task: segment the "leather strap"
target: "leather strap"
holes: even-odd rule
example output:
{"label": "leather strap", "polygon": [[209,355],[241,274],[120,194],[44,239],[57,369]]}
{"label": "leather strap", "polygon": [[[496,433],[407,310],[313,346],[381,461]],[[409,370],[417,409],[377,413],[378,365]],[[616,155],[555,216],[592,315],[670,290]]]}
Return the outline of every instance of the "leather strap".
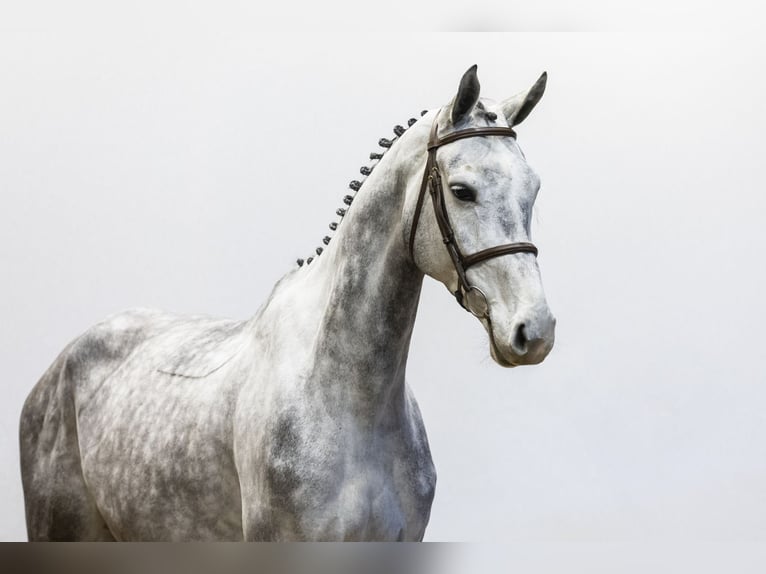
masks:
{"label": "leather strap", "polygon": [[447,134],[441,138],[437,138],[434,130],[432,132],[428,146],[428,151],[455,141],[466,138],[482,136],[503,136],[516,138],[516,133],[512,128],[506,127],[480,127],[478,128],[469,128]]}
{"label": "leather strap", "polygon": [[466,269],[477,263],[491,258],[508,254],[523,253],[531,253],[537,256],[538,250],[534,244],[526,242],[515,243],[492,247],[464,257],[462,263]]}
{"label": "leather strap", "polygon": [[425,191],[428,186],[428,176],[430,171],[431,161],[431,155],[429,152],[426,162],[426,167],[423,171],[423,180],[420,185],[420,193],[418,193],[418,201],[415,205],[415,211],[412,215],[412,224],[410,227],[410,258],[414,264],[415,261],[415,238],[418,228],[418,221],[420,221],[420,212],[423,211],[423,201],[426,196]]}

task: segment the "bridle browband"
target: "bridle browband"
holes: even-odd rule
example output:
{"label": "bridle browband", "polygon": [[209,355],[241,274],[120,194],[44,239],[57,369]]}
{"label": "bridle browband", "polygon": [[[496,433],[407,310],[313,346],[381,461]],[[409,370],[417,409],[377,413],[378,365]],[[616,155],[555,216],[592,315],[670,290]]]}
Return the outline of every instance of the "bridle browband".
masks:
{"label": "bridle browband", "polygon": [[439,147],[458,140],[472,137],[493,136],[516,137],[515,131],[509,127],[488,127],[470,128],[453,132],[440,138],[437,136],[438,126],[434,120],[427,147],[428,157],[418,198],[413,216],[409,241],[409,254],[414,263],[414,244],[419,220],[422,210],[427,188],[432,199],[436,219],[445,245],[455,268],[458,279],[457,289],[453,294],[461,306],[478,317],[489,319],[488,306],[485,294],[478,288],[470,284],[465,271],[470,267],[488,259],[504,255],[519,253],[531,253],[537,257],[538,251],[534,244],[527,242],[510,243],[485,249],[467,256],[463,255],[458,245],[448,216],[440,172],[436,160],[436,152]]}

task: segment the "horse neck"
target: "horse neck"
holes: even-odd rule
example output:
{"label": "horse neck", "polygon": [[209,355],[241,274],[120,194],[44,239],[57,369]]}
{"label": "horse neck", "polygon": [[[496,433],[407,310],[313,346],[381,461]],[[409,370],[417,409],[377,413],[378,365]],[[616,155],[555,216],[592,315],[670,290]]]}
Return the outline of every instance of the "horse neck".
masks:
{"label": "horse neck", "polygon": [[377,412],[403,388],[407,356],[423,279],[423,275],[410,260],[405,241],[402,217],[407,190],[419,184],[426,155],[427,126],[416,126],[404,134],[377,164],[355,197],[337,232],[324,252],[308,266],[296,271],[297,275],[305,274],[305,288],[315,291],[312,299],[321,310],[317,314],[312,346],[314,353],[311,380],[320,380],[332,396],[352,397],[370,407],[362,412]]}

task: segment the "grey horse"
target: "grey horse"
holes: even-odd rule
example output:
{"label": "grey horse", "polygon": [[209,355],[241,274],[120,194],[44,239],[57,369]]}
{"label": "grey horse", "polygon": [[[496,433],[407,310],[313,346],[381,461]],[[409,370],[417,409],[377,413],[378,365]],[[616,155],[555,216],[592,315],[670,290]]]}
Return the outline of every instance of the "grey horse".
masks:
{"label": "grey horse", "polygon": [[[475,65],[465,73],[452,102],[396,129],[396,138],[380,141],[384,153],[372,154],[366,180],[355,182],[324,249],[283,276],[255,315],[245,322],[140,309],[119,313],[88,329],[65,348],[31,392],[24,405],[20,425],[21,464],[29,540],[422,540],[429,519],[436,476],[420,411],[405,378],[408,352],[424,275],[442,282],[487,329],[493,359],[503,367],[540,363],[553,347],[555,321],[546,302],[530,233],[531,214],[540,180],[528,165],[510,129],[525,119],[545,91],[545,74],[528,90],[497,104],[480,97]],[[486,253],[471,261],[464,254]]]}

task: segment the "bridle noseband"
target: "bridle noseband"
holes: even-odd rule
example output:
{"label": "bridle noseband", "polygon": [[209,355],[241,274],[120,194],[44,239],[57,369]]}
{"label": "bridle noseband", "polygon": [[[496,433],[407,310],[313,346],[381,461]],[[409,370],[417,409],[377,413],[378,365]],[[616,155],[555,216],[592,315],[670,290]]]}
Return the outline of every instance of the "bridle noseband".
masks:
{"label": "bridle noseband", "polygon": [[444,242],[458,276],[458,288],[453,294],[460,305],[479,318],[489,319],[488,303],[485,294],[477,287],[470,284],[466,275],[466,269],[485,260],[503,255],[519,253],[531,253],[537,256],[539,250],[530,242],[520,242],[505,244],[485,249],[467,256],[463,255],[458,245],[448,216],[440,172],[436,160],[436,151],[440,146],[465,138],[487,136],[517,137],[515,131],[509,127],[484,127],[464,129],[447,134],[441,138],[437,137],[438,126],[434,120],[428,143],[428,157],[412,223],[409,244],[410,257],[414,262],[414,245],[417,228],[424,201],[426,189],[430,190],[435,216]]}

